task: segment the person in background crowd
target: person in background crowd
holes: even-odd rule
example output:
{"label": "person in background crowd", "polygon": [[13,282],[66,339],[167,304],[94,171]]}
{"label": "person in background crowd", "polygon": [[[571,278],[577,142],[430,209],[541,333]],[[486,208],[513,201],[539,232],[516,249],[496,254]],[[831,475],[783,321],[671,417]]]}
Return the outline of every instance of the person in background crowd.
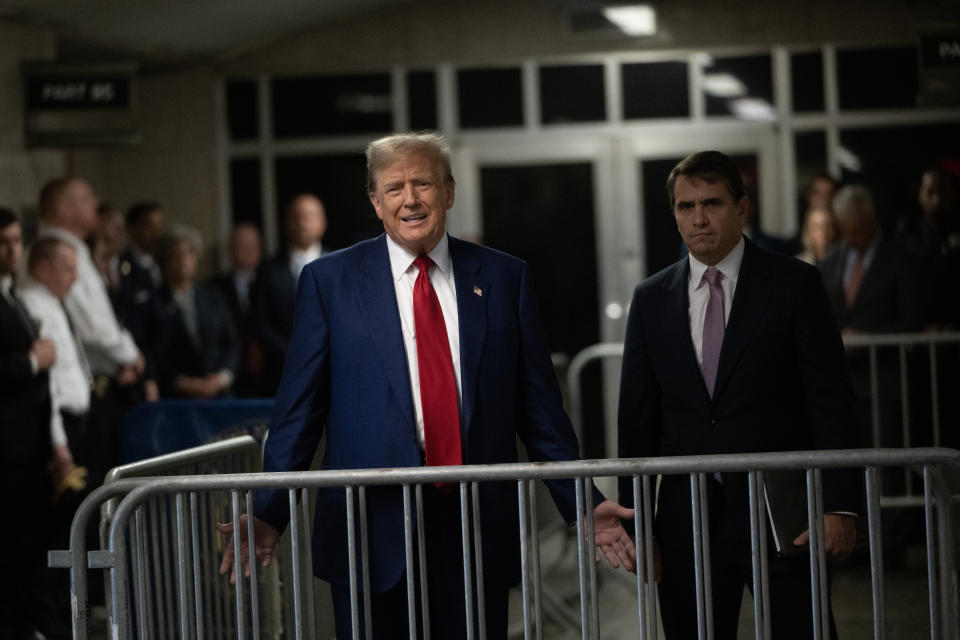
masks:
{"label": "person in background crowd", "polygon": [[49,515],[49,504],[52,488],[47,466],[51,458],[51,411],[49,370],[56,360],[56,347],[50,339],[40,337],[36,323],[31,318],[14,288],[14,278],[22,256],[22,228],[19,218],[10,210],[0,208],[0,495],[5,512],[10,518],[0,529],[0,638],[15,640],[34,639],[34,630],[42,627],[43,613],[40,608],[47,536],[44,531]]}
{"label": "person in background crowd", "polygon": [[804,250],[795,257],[809,264],[818,264],[823,260],[839,239],[838,226],[831,209],[823,208],[811,208],[806,214],[801,235],[801,242]]}
{"label": "person in background crowd", "polygon": [[256,277],[262,254],[262,239],[258,228],[251,223],[242,223],[234,227],[229,240],[230,270],[215,278],[211,282],[220,292],[228,304],[242,348],[241,364],[234,386],[235,394],[242,397],[255,397],[268,394],[263,381],[264,371],[263,349],[257,334],[253,312],[254,300],[257,294],[257,284]]}
{"label": "person in background crowd", "polygon": [[814,175],[809,182],[805,195],[805,211],[808,212],[815,209],[823,209],[832,210],[833,203],[833,199],[839,187],[839,183],[829,173],[821,172]]}
{"label": "person in background crowd", "polygon": [[156,259],[159,239],[163,236],[166,224],[165,215],[159,203],[150,201],[143,201],[133,204],[126,212],[126,229],[129,240],[128,250],[129,256],[135,263],[149,272],[155,289],[162,285],[162,271]]}
{"label": "person in background crowd", "polygon": [[76,334],[86,354],[94,380],[94,392],[88,419],[89,441],[102,444],[90,447],[90,457],[87,463],[91,487],[98,486],[107,470],[117,463],[118,426],[122,417],[120,398],[142,379],[145,364],[143,356],[130,333],[119,323],[112,307],[105,282],[94,264],[89,249],[83,240],[97,227],[97,198],[88,182],[78,176],[51,180],[41,190],[39,204],[41,222],[40,237],[56,237],[70,244],[77,253],[77,279],[64,301]]}
{"label": "person in background crowd", "polygon": [[240,347],[233,320],[230,316],[227,304],[218,290],[210,286],[196,284],[198,260],[202,249],[199,235],[194,229],[178,228],[164,237],[160,245],[159,259],[164,273],[165,285],[161,292],[166,327],[164,340],[159,351],[158,369],[162,395],[192,398],[212,398],[229,394],[237,371],[240,359]]}
{"label": "person in background crowd", "polygon": [[305,193],[295,196],[289,203],[285,215],[286,248],[273,258],[262,265],[258,275],[259,287],[255,310],[257,329],[264,348],[265,364],[265,390],[268,395],[274,395],[280,379],[292,330],[297,281],[304,266],[326,253],[321,241],[328,226],[324,206],[316,196]]}
{"label": "person in background crowd", "polygon": [[[41,320],[41,335],[50,339],[56,346],[58,356],[50,371],[50,391],[52,406],[50,426],[53,451],[51,470],[54,489],[52,519],[48,526],[47,548],[58,549],[69,547],[70,521],[85,492],[86,462],[90,457],[89,447],[101,444],[88,440],[87,421],[91,398],[91,377],[85,354],[73,333],[69,317],[62,303],[76,279],[77,255],[72,246],[55,237],[39,238],[31,247],[28,264],[28,277],[22,291],[22,298],[32,316]],[[46,615],[43,632],[48,640],[70,637],[69,577],[61,570],[51,569],[46,572],[44,598]]]}
{"label": "person in background crowd", "polygon": [[917,291],[917,281],[912,263],[902,250],[880,232],[873,197],[864,186],[851,185],[840,189],[834,199],[834,208],[841,234],[841,243],[823,260],[822,269],[827,290],[835,315],[844,334],[865,333],[890,333],[916,331],[920,326],[921,301]]}
{"label": "person in background crowd", "polygon": [[[856,445],[852,395],[841,340],[816,269],[759,247],[743,236],[750,206],[739,172],[730,158],[717,151],[703,151],[688,156],[672,169],[666,185],[679,232],[689,248],[689,256],[637,285],[628,317],[621,381],[619,417],[620,457],[632,457],[849,448]],[[722,473],[707,477],[714,630],[717,639],[735,640],[745,585],[751,585],[751,556],[746,473]],[[659,596],[663,627],[669,640],[698,637],[698,619],[690,486],[686,476],[664,475],[659,483],[655,524],[655,576],[657,557],[663,560]],[[813,638],[808,557],[778,553],[771,548],[769,592],[773,638]],[[842,559],[853,550],[855,538],[854,515],[859,506],[855,474],[841,469],[823,473],[823,540],[827,556]],[[625,506],[634,506],[630,478],[622,478],[619,493]],[[784,545],[804,546],[809,539],[806,531]]]}
{"label": "person in background crowd", "polygon": [[926,328],[937,330],[960,328],[960,295],[944,295],[956,290],[960,277],[960,204],[958,178],[937,165],[926,170],[922,175],[917,196],[920,214],[900,220],[897,232],[897,242],[917,263],[920,273],[924,303],[923,323]]}
{"label": "person in background crowd", "polygon": [[98,223],[89,241],[92,257],[106,284],[113,308],[118,320],[131,334],[138,347],[145,356],[145,372],[142,387],[135,385],[127,394],[126,404],[131,405],[141,400],[152,402],[159,399],[159,388],[156,382],[155,358],[154,351],[162,336],[162,317],[158,295],[149,270],[136,260],[131,250],[125,249],[127,241],[124,216],[118,208],[108,203],[101,203],[98,209]]}
{"label": "person in background crowd", "polygon": [[[294,331],[267,443],[264,470],[305,470],[325,432],[324,469],[496,463],[516,461],[518,435],[532,460],[576,460],[579,445],[563,406],[527,265],[516,258],[447,236],[445,217],[455,198],[447,142],[437,134],[399,134],[368,144],[368,195],[386,233],[308,264],[300,280]],[[466,638],[460,499],[456,494],[429,484],[423,487],[427,556],[426,576],[433,638]],[[368,493],[370,542],[371,638],[408,637],[402,499],[398,489]],[[508,483],[480,483],[479,502],[483,563],[487,638],[507,638],[508,588],[521,580],[517,489]],[[319,491],[313,543],[316,574],[332,584],[337,638],[351,637],[351,621],[344,489]],[[634,513],[596,495],[594,521],[598,542],[611,564],[633,566],[633,546],[619,520]],[[255,548],[262,561],[267,561],[288,518],[285,492],[263,491],[256,494]],[[568,524],[577,518],[573,482],[547,481],[555,501]],[[224,555],[220,573],[239,572],[231,544]],[[250,561],[244,542],[237,564]]]}

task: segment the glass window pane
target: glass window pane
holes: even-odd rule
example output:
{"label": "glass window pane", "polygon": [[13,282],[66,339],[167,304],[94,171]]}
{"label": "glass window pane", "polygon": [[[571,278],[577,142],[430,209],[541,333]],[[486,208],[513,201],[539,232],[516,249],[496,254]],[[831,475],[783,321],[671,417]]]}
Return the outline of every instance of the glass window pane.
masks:
{"label": "glass window pane", "polygon": [[233,225],[246,222],[262,227],[262,198],[259,158],[238,158],[230,161],[230,181],[231,217]]}
{"label": "glass window pane", "polygon": [[228,129],[232,140],[247,140],[257,138],[259,129],[258,122],[259,116],[257,94],[257,83],[253,80],[227,80],[226,85],[226,94]]}
{"label": "glass window pane", "polygon": [[916,107],[918,83],[918,61],[916,47],[899,47],[855,50],[842,50],[837,52],[838,86],[840,108],[850,110],[907,107]]}
{"label": "glass window pane", "polygon": [[892,230],[900,216],[909,215],[917,210],[917,185],[924,170],[936,160],[957,159],[957,150],[960,146],[960,124],[953,123],[937,125],[846,129],[840,131],[840,155],[844,182],[862,182],[873,190],[882,224],[885,229]]}
{"label": "glass window pane", "polygon": [[622,65],[621,72],[623,99],[623,118],[628,119],[686,117],[690,115],[689,101],[688,66],[686,62],[676,61],[649,63],[628,63]]}
{"label": "glass window pane", "polygon": [[386,73],[379,74],[284,77],[272,79],[273,117],[273,134],[280,138],[288,137],[366,133],[385,133],[392,130],[392,92],[390,75]]}
{"label": "glass window pane", "polygon": [[791,59],[792,108],[794,112],[816,112],[825,110],[823,67],[823,57],[821,51],[792,54]]}
{"label": "glass window pane", "polygon": [[437,117],[436,75],[434,71],[425,70],[407,72],[407,103],[409,115],[409,123],[410,129],[415,131],[434,130],[438,128]]}
{"label": "glass window pane", "polygon": [[[384,230],[369,201],[365,186],[366,163],[363,152],[356,153],[301,156],[279,156],[275,161],[277,188],[277,211],[282,213],[293,196],[306,192],[315,194],[324,202],[328,223],[324,244],[333,249],[343,248],[378,234]],[[279,239],[283,237],[282,221],[276,221]]]}
{"label": "glass window pane", "polygon": [[813,178],[818,175],[827,173],[827,150],[826,135],[824,131],[807,131],[795,133],[794,140],[796,171],[797,204],[798,228],[801,228],[808,205],[806,194],[808,188]]}
{"label": "glass window pane", "polygon": [[565,65],[563,66],[543,66],[539,70],[541,113],[541,123],[546,124],[553,124],[569,122],[601,121],[606,119],[603,65]]}
{"label": "glass window pane", "polygon": [[497,127],[502,126],[521,126],[523,122],[522,77],[520,68],[484,68],[480,69],[464,69],[457,72],[459,114],[459,123],[462,128]]}
{"label": "glass window pane", "polygon": [[712,58],[703,66],[703,89],[706,95],[706,113],[710,116],[733,115],[743,119],[754,120],[770,120],[774,119],[772,76],[772,63],[769,55]]}

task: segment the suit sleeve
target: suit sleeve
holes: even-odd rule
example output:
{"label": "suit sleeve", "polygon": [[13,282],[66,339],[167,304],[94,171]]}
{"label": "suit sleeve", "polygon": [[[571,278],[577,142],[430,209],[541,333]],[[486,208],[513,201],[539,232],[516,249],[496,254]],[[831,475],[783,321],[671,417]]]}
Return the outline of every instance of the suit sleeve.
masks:
{"label": "suit sleeve", "polygon": [[[520,395],[524,419],[519,420],[518,435],[526,447],[532,461],[562,461],[579,459],[579,446],[571,423],[563,408],[561,396],[534,290],[529,268],[525,263],[522,270],[519,294],[518,319],[521,334]],[[570,481],[547,480],[546,483],[561,514],[567,523],[576,522],[576,500],[574,483]],[[594,487],[594,506],[606,498]]]}
{"label": "suit sleeve", "polygon": [[[308,469],[324,430],[330,400],[329,367],[329,327],[320,288],[314,268],[305,268],[300,278],[290,347],[270,424],[264,451],[263,471],[300,471]],[[256,515],[282,532],[289,520],[287,491],[281,490],[262,490],[257,492],[254,510]]]}
{"label": "suit sleeve", "polygon": [[[820,278],[815,271],[805,269],[800,285],[802,295],[798,296],[795,344],[807,424],[811,427],[814,448],[824,450],[858,447],[853,388],[847,366],[843,344]],[[824,504],[826,511],[860,512],[859,484],[854,470],[836,469],[824,471]]]}
{"label": "suit sleeve", "polygon": [[[628,317],[622,365],[618,417],[618,456],[622,458],[647,457],[659,454],[662,424],[660,388],[650,364],[642,319],[643,299],[641,285],[635,289]],[[619,498],[622,505],[632,508],[634,503],[631,478],[621,478],[619,484]]]}

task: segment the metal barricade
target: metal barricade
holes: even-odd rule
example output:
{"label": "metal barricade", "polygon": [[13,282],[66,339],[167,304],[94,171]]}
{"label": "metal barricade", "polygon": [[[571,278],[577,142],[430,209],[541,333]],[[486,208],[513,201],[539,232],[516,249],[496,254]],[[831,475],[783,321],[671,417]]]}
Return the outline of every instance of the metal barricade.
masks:
{"label": "metal barricade", "polygon": [[[705,480],[716,473],[748,472],[755,638],[771,638],[767,564],[767,515],[761,495],[765,472],[790,469],[805,470],[808,521],[813,524],[809,549],[810,593],[816,639],[829,637],[826,565],[822,535],[823,510],[821,469],[860,468],[867,498],[867,518],[874,638],[885,638],[885,581],[878,473],[884,467],[911,467],[922,477],[930,638],[957,638],[957,584],[951,497],[941,469],[960,466],[960,451],[934,448],[899,450],[866,449],[842,451],[770,453],[446,467],[193,476],[120,482],[100,490],[103,494],[129,491],[114,511],[107,548],[90,556],[90,565],[109,569],[113,600],[111,630],[113,638],[145,637],[140,605],[148,594],[131,578],[133,565],[149,561],[127,537],[141,535],[143,513],[152,499],[163,495],[175,501],[175,534],[168,551],[177,558],[178,621],[167,637],[194,638],[210,637],[203,623],[207,604],[199,597],[197,574],[200,569],[196,541],[206,515],[193,508],[207,492],[229,492],[235,547],[240,549],[241,515],[250,511],[254,489],[287,490],[292,535],[289,546],[295,567],[309,566],[310,545],[301,540],[310,489],[345,486],[354,638],[359,638],[361,627],[371,637],[366,491],[391,484],[402,490],[410,637],[418,637],[414,558],[424,565],[422,484],[441,482],[459,484],[467,638],[484,638],[485,608],[481,589],[484,569],[479,538],[480,514],[476,499],[481,483],[513,481],[518,493],[522,573],[521,598],[524,638],[542,637],[541,583],[534,483],[538,479],[573,479],[576,487],[578,579],[581,632],[583,638],[611,637],[600,626],[593,533],[592,478],[630,477],[636,510],[633,533],[642,543],[647,566],[652,566],[652,529],[655,480],[663,474],[689,476],[697,584],[697,607],[699,638],[712,638],[712,609],[709,514]],[[261,638],[258,624],[248,624],[259,612],[258,566],[251,547],[251,578],[238,580],[233,600],[238,638]],[[637,571],[633,612],[620,612],[633,619],[633,637],[658,638],[653,572]],[[310,618],[309,576],[294,572],[293,597],[297,604],[292,636],[316,638],[316,621]],[[74,571],[74,602],[82,600],[81,579],[85,578],[84,550],[72,539],[73,550],[61,554],[70,560]],[[74,607],[75,638],[84,638],[84,607]],[[420,624],[428,626],[430,613],[424,583]],[[247,520],[247,535],[252,535],[252,520]]]}

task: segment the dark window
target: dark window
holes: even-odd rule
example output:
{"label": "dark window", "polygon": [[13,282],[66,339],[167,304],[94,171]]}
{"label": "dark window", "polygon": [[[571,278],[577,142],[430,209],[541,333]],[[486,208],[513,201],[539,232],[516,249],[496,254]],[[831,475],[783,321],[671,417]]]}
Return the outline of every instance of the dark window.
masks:
{"label": "dark window", "polygon": [[273,130],[275,136],[280,138],[287,137],[368,133],[386,133],[393,129],[391,86],[391,79],[388,73],[277,78],[272,80]]}
{"label": "dark window", "polygon": [[826,133],[821,131],[796,132],[794,140],[796,167],[796,175],[798,228],[801,228],[804,216],[808,205],[805,194],[814,176],[827,172],[827,152]]}
{"label": "dark window", "polygon": [[258,138],[259,129],[258,122],[259,116],[257,92],[257,83],[253,80],[228,80],[226,84],[226,96],[228,123],[228,127],[231,139],[236,140],[246,140]]}
{"label": "dark window", "polygon": [[238,158],[230,161],[230,181],[231,213],[232,221],[234,225],[244,222],[253,224],[262,228],[262,196],[259,158]]}
{"label": "dark window", "polygon": [[917,212],[917,187],[920,177],[927,166],[935,162],[960,164],[960,124],[942,124],[936,125],[853,129],[840,130],[840,144],[845,153],[842,164],[844,182],[862,182],[873,191],[882,225],[888,230],[893,229],[899,217]]}
{"label": "dark window", "polygon": [[482,69],[464,69],[457,72],[459,119],[460,128],[498,127],[503,126],[521,126],[523,122],[522,78],[520,68],[486,68]]}
{"label": "dark window", "polygon": [[772,75],[772,63],[769,55],[715,58],[711,64],[703,68],[703,83],[706,96],[706,113],[711,116],[734,115],[745,118],[763,118],[767,109],[772,113],[773,98]]}
{"label": "dark window", "polygon": [[820,51],[795,54],[791,56],[792,108],[794,112],[816,112],[825,110],[823,67],[823,57]]}
{"label": "dark window", "polygon": [[916,106],[918,85],[918,65],[916,48],[912,47],[842,50],[837,52],[838,83],[840,108],[849,110],[911,107]]}
{"label": "dark window", "polygon": [[434,130],[438,128],[437,112],[436,73],[429,71],[411,71],[407,73],[407,103],[409,115],[409,123],[410,129],[415,131],[426,130]]}
{"label": "dark window", "polygon": [[606,119],[604,83],[604,70],[602,65],[566,65],[564,66],[544,66],[539,69],[541,113],[541,121],[545,124],[575,122],[602,121]]}
{"label": "dark window", "polygon": [[313,193],[323,201],[328,219],[328,226],[323,245],[336,249],[349,246],[361,240],[377,235],[383,228],[370,203],[365,188],[366,161],[362,152],[350,154],[339,154],[278,157],[275,162],[275,168],[277,184],[278,237],[283,238],[282,215],[291,197],[304,192]]}
{"label": "dark window", "polygon": [[688,63],[676,61],[650,63],[630,63],[622,65],[621,72],[623,95],[623,118],[628,119],[686,117],[690,115],[689,100]]}

